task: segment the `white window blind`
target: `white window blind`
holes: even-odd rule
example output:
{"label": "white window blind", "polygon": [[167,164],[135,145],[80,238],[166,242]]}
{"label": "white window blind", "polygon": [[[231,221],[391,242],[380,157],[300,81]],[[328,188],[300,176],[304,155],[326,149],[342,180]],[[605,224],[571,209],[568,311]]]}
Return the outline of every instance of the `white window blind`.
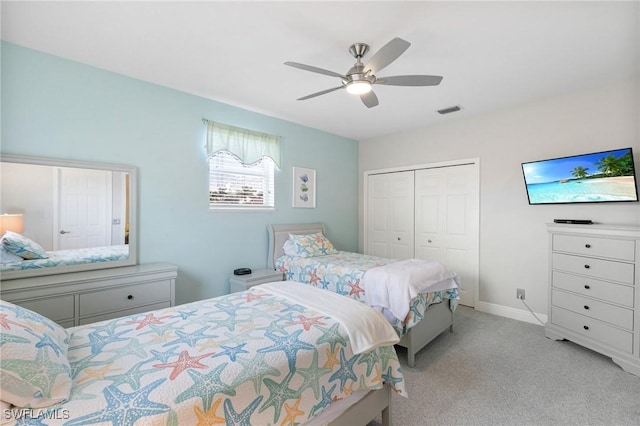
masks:
{"label": "white window blind", "polygon": [[275,164],[272,159],[264,157],[254,164],[246,165],[242,164],[236,156],[226,151],[219,151],[209,158],[209,199],[210,209],[239,208],[274,208],[274,176]]}

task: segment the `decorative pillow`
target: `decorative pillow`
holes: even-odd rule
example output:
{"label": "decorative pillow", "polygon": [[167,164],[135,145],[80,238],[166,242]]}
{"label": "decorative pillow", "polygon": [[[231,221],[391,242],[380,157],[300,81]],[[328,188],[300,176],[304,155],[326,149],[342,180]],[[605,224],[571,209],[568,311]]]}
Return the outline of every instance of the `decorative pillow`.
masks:
{"label": "decorative pillow", "polygon": [[43,259],[48,257],[44,249],[34,241],[20,234],[15,233],[8,230],[0,240],[1,245],[8,251],[24,259],[30,260],[31,259]]}
{"label": "decorative pillow", "polygon": [[0,263],[5,263],[20,262],[24,260],[23,258],[12,253],[5,249],[4,246],[0,245]]}
{"label": "decorative pillow", "polygon": [[20,408],[41,408],[53,405],[69,398],[72,384],[70,365],[67,356],[69,337],[68,333],[64,328],[39,314],[8,302],[0,300],[0,381],[2,385],[1,400]]}
{"label": "decorative pillow", "polygon": [[[287,248],[293,253],[295,251],[294,256],[305,257],[319,256],[338,253],[337,251],[329,240],[321,233],[317,233],[313,234],[302,235],[290,234],[289,239],[295,247],[295,250],[291,247]],[[284,246],[283,249],[287,250]]]}
{"label": "decorative pillow", "polygon": [[286,240],[284,244],[283,245],[283,251],[285,255],[290,256],[301,256],[300,252],[299,252],[302,247],[291,240]]}

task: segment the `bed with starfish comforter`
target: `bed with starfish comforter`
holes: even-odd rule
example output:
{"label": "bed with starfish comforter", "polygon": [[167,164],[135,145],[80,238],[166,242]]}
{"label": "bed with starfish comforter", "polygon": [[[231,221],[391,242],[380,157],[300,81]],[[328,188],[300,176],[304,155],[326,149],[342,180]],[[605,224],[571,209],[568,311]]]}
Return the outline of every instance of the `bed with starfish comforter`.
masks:
{"label": "bed with starfish comforter", "polygon": [[[310,257],[289,256],[285,255],[278,258],[275,263],[277,269],[284,273],[286,280],[302,282],[345,296],[364,303],[368,303],[365,290],[365,274],[370,270],[397,262],[396,260],[343,251],[337,251],[333,254]],[[392,314],[386,316],[392,325],[401,336],[423,319],[425,312],[431,305],[450,300],[450,309],[455,311],[458,301],[458,291],[454,280],[450,279],[447,285],[452,287],[447,289],[418,294],[408,300],[408,312],[401,320]]]}
{"label": "bed with starfish comforter", "polygon": [[309,284],[359,301],[381,310],[402,339],[400,345],[407,348],[408,365],[412,368],[415,364],[415,354],[445,330],[453,326],[453,314],[459,302],[457,274],[446,270],[440,262],[417,259],[399,260],[337,250],[325,236],[325,229],[322,223],[270,225],[268,229],[269,237],[269,264],[285,274],[285,279]]}
{"label": "bed with starfish comforter", "polygon": [[2,358],[0,362],[4,419],[21,424],[43,424],[82,425],[99,423],[118,425],[147,424],[179,425],[230,424],[299,424],[311,421],[334,403],[356,392],[383,388],[383,383],[398,394],[406,395],[402,373],[393,345],[397,340],[396,334],[379,312],[335,294],[336,299],[327,299],[323,291],[299,283],[283,282],[253,287],[248,291],[150,312],[52,332],[57,325],[32,312],[2,301]]}

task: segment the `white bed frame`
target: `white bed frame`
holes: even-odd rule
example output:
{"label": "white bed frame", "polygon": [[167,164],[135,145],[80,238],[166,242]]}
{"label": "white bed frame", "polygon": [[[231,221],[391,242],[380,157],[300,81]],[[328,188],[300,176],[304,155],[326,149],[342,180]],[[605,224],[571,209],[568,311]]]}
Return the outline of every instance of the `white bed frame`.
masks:
{"label": "white bed frame", "polygon": [[383,388],[376,390],[355,392],[350,397],[331,403],[327,409],[323,411],[320,415],[312,419],[306,424],[309,426],[353,426],[360,425],[365,426],[381,414],[382,426],[392,426],[390,406],[391,392],[390,387],[385,385]]}
{"label": "white bed frame", "polygon": [[[453,332],[453,312],[451,311],[449,301],[432,305],[425,311],[424,319],[411,328],[397,345],[407,348],[407,365],[412,368],[415,366],[415,355],[419,351],[435,338],[447,329]],[[269,237],[268,260],[268,265],[275,270],[275,260],[284,254],[282,248],[284,243],[288,238],[290,234],[311,234],[321,232],[326,235],[324,223],[307,223],[305,224],[292,224],[270,225],[268,228]]]}

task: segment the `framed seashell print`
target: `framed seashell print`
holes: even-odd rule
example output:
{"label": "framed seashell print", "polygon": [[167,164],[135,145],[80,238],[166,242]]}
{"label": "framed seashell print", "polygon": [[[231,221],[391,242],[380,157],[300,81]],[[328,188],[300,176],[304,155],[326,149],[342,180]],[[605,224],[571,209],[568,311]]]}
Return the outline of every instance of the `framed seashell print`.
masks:
{"label": "framed seashell print", "polygon": [[293,167],[293,207],[302,208],[316,208],[316,171],[313,169]]}

